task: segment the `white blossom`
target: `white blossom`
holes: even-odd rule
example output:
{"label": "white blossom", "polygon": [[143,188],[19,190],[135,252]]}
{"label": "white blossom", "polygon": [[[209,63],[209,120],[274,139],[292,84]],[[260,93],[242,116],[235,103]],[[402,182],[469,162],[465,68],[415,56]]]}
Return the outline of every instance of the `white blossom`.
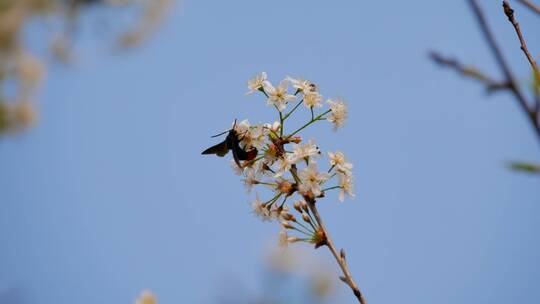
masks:
{"label": "white blossom", "polygon": [[270,82],[264,82],[264,91],[268,94],[267,105],[274,105],[281,113],[285,109],[288,102],[295,99],[295,96],[288,93],[288,82],[284,80],[279,83],[278,87],[274,87]]}
{"label": "white blossom", "polygon": [[248,119],[245,119],[239,122],[233,122],[233,126],[235,131],[236,131],[239,136],[244,133],[248,131],[251,125],[250,124]]}
{"label": "white blossom", "polygon": [[289,170],[290,170],[291,166],[293,163],[292,159],[292,155],[288,154],[287,155],[283,155],[283,157],[280,157],[277,162],[277,167],[275,171],[275,178],[280,177]]}
{"label": "white blossom", "polygon": [[269,171],[265,162],[258,160],[260,161],[252,162],[247,162],[247,166],[243,167],[244,173],[247,177],[249,173],[250,174],[251,174],[258,177],[264,176],[268,176],[269,177],[274,175]]}
{"label": "white blossom", "polygon": [[256,75],[247,82],[247,84],[249,91],[245,94],[247,95],[251,94],[263,88],[264,84],[267,80],[267,75],[264,71],[260,74]]}
{"label": "white blossom", "polygon": [[259,183],[257,173],[255,170],[247,170],[245,176],[245,177],[243,180],[245,188],[247,193],[250,193],[253,186],[258,184]]}
{"label": "white blossom", "polygon": [[258,195],[257,194],[255,201],[253,201],[251,205],[253,214],[258,217],[263,221],[270,221],[272,218],[270,211],[267,208],[266,204],[260,200]]}
{"label": "white blossom", "polygon": [[321,152],[320,151],[318,147],[314,144],[313,140],[309,140],[309,142],[308,143],[303,145],[299,144],[294,145],[293,149],[293,153],[291,159],[292,162],[295,163],[304,159],[315,156],[319,156]]}
{"label": "white blossom", "polygon": [[244,171],[244,168],[237,165],[236,161],[233,159],[230,160],[230,165],[236,175],[242,175]]}
{"label": "white blossom", "polygon": [[355,196],[354,191],[354,179],[352,175],[348,174],[339,173],[338,176],[338,184],[340,187],[339,199],[342,203],[344,201],[345,195],[347,195],[352,198]]}
{"label": "white blossom", "polygon": [[258,149],[262,149],[266,142],[266,135],[263,129],[262,125],[251,126],[248,120],[246,119],[235,125],[234,128],[241,143],[242,147],[247,148],[255,147]]}
{"label": "white blossom", "polygon": [[322,95],[315,91],[311,92],[309,92],[304,95],[304,100],[303,102],[305,106],[309,108],[318,107],[322,107],[322,99],[323,99]]}
{"label": "white blossom", "polygon": [[331,112],[327,119],[329,121],[333,123],[334,125],[334,130],[336,130],[341,127],[342,127],[345,122],[347,118],[348,112],[347,108],[345,104],[342,100],[336,99],[338,100],[332,100],[331,99],[327,100],[327,102],[330,106]]}
{"label": "white blossom", "polygon": [[316,86],[312,83],[310,81],[299,78],[296,79],[289,76],[286,77],[286,78],[296,90],[300,93],[306,94],[310,92],[314,92],[316,90]]}
{"label": "white blossom", "polygon": [[249,144],[248,146],[254,147],[258,149],[262,149],[265,145],[267,140],[267,134],[263,125],[257,125],[253,127],[252,127],[248,133],[249,140]]}
{"label": "white blossom", "polygon": [[276,121],[275,122],[271,124],[267,123],[264,124],[264,129],[271,133],[278,134],[281,127],[281,126],[280,122]]}
{"label": "white blossom", "polygon": [[343,153],[339,151],[334,152],[336,153],[328,152],[328,154],[330,161],[330,165],[335,168],[340,172],[351,175],[349,174],[353,173],[351,171],[353,167],[353,164],[346,161],[346,159]]}
{"label": "white blossom", "polygon": [[310,192],[316,197],[321,194],[321,183],[325,182],[329,178],[329,174],[325,172],[319,172],[317,166],[316,162],[312,161],[307,167],[299,172],[299,177],[302,183],[298,187],[300,192],[303,194],[307,194]]}

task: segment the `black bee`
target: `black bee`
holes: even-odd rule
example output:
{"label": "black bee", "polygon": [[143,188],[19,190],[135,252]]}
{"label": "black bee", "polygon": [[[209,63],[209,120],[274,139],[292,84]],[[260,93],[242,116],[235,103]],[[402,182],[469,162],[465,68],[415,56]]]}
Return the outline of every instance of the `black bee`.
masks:
{"label": "black bee", "polygon": [[240,161],[245,160],[249,161],[255,159],[256,155],[257,157],[258,150],[254,147],[247,151],[240,147],[240,143],[241,139],[238,139],[238,134],[235,129],[236,123],[236,119],[233,128],[228,131],[222,133],[211,137],[211,138],[220,136],[228,132],[228,134],[224,141],[209,148],[203,151],[202,154],[215,154],[220,157],[225,156],[229,150],[232,150],[234,160],[237,165],[242,168]]}

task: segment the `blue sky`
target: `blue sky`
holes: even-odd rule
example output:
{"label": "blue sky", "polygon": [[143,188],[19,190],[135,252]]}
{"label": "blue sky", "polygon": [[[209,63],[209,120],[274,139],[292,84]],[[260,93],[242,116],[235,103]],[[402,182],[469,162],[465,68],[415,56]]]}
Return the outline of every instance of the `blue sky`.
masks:
{"label": "blue sky", "polygon": [[[142,289],[149,288],[159,295],[160,303],[212,303],[225,278],[235,277],[249,294],[261,289],[262,257],[279,232],[277,225],[262,223],[250,214],[248,202],[254,197],[246,194],[239,178],[231,172],[228,160],[200,155],[202,150],[216,141],[208,137],[227,127],[234,118],[260,122],[274,120],[274,114],[261,97],[244,97],[246,79],[264,70],[274,82],[288,75],[303,76],[319,84],[324,96],[340,96],[348,101],[351,116],[346,126],[335,134],[324,124],[310,129],[304,136],[315,137],[322,150],[343,150],[355,165],[357,199],[341,204],[328,198],[319,207],[338,245],[347,249],[350,267],[370,303],[537,303],[536,282],[540,282],[540,247],[537,240],[540,189],[539,178],[508,171],[503,164],[512,159],[540,161],[538,142],[512,97],[506,92],[487,97],[482,87],[431,64],[425,53],[432,48],[457,57],[495,75],[500,75],[464,1],[361,2],[355,1],[188,1],[176,6],[151,40],[129,53],[112,53],[97,34],[87,33],[79,38],[79,60],[75,66],[52,66],[40,95],[41,122],[26,134],[0,141],[0,198],[0,295],[7,294],[12,303],[130,303]],[[509,60],[523,81],[529,76],[527,63],[497,1],[481,1]],[[532,34],[540,19],[515,4],[520,22],[532,53],[538,54],[540,39]],[[311,253],[334,264],[328,251],[318,250]],[[339,287],[343,304],[352,302],[344,285]],[[29,30],[28,41],[33,44],[42,39]]]}

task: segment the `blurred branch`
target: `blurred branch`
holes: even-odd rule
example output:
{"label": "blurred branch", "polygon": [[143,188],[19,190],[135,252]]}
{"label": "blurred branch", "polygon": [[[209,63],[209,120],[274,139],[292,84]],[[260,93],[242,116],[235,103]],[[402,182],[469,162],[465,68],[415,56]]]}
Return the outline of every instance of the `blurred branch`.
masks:
{"label": "blurred branch", "polygon": [[506,80],[502,83],[508,83],[508,88],[514,96],[520,108],[523,110],[536,133],[538,139],[540,142],[540,123],[538,119],[538,115],[540,106],[537,101],[534,108],[530,106],[525,95],[522,91],[501,50],[497,43],[493,33],[488,25],[485,17],[477,1],[478,0],[467,0],[472,10],[484,37],[489,46],[492,53],[495,58],[500,69],[503,73]]}
{"label": "blurred branch", "polygon": [[437,52],[431,51],[429,54],[430,58],[437,64],[443,67],[446,67],[456,71],[459,74],[465,77],[476,80],[486,85],[488,93],[491,93],[497,90],[505,89],[509,89],[509,84],[507,83],[496,81],[484,73],[473,67],[464,65],[456,59],[448,57],[445,57]]}
{"label": "blurred branch", "polygon": [[516,0],[519,2],[524,5],[537,14],[540,15],[540,6],[537,5],[528,0]]}
{"label": "blurred branch", "polygon": [[327,230],[317,209],[315,204],[315,200],[308,197],[305,197],[307,203],[309,208],[313,214],[319,226],[322,231],[323,237],[323,242],[319,245],[326,245],[329,249],[333,255],[342,271],[343,275],[339,278],[351,288],[355,296],[361,304],[367,304],[367,300],[363,296],[353,278],[348,268],[345,255],[345,252],[342,248],[338,254],[338,252]]}

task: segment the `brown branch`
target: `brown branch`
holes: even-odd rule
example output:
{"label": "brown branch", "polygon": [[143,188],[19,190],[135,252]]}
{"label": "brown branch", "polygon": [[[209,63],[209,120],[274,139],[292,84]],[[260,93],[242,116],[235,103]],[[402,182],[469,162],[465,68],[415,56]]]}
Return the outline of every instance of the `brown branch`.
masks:
{"label": "brown branch", "polygon": [[540,123],[538,119],[536,111],[530,108],[525,96],[519,87],[517,82],[496,41],[487,23],[483,13],[476,0],[468,0],[483,34],[492,52],[510,87],[510,89],[515,97],[520,107],[526,114],[537,134],[538,139],[540,140]]}
{"label": "brown branch", "polygon": [[488,93],[504,89],[510,89],[509,84],[504,82],[499,82],[488,76],[484,73],[473,67],[464,65],[461,62],[454,58],[446,57],[432,50],[429,54],[430,58],[437,64],[443,67],[449,68],[455,71],[460,75],[480,82],[486,85]]}
{"label": "brown branch", "polygon": [[531,10],[537,14],[540,15],[540,6],[537,5],[528,0],[517,0],[517,1],[526,6]]}
{"label": "brown branch", "polygon": [[523,52],[530,64],[533,71],[533,80],[534,82],[533,87],[533,91],[535,98],[535,105],[533,111],[537,114],[537,119],[540,112],[540,93],[537,84],[538,79],[540,79],[540,72],[537,63],[530,53],[528,49],[519,24],[516,20],[514,16],[514,11],[506,0],[503,0],[503,9],[505,14],[510,22],[514,28],[520,42],[520,48]]}
{"label": "brown branch", "polygon": [[353,278],[348,268],[345,255],[345,252],[342,248],[339,253],[334,245],[330,236],[315,205],[315,200],[305,196],[309,209],[313,214],[317,222],[319,227],[322,231],[323,237],[323,241],[321,245],[326,245],[333,255],[342,271],[343,275],[339,278],[351,288],[355,296],[361,304],[367,304],[367,300],[363,296]]}
{"label": "brown branch", "polygon": [[530,64],[536,77],[540,76],[540,73],[536,62],[530,53],[526,45],[526,43],[521,31],[519,23],[515,19],[514,14],[514,10],[511,8],[509,3],[505,0],[503,2],[503,10],[509,21],[513,26],[520,42],[520,47]]}

